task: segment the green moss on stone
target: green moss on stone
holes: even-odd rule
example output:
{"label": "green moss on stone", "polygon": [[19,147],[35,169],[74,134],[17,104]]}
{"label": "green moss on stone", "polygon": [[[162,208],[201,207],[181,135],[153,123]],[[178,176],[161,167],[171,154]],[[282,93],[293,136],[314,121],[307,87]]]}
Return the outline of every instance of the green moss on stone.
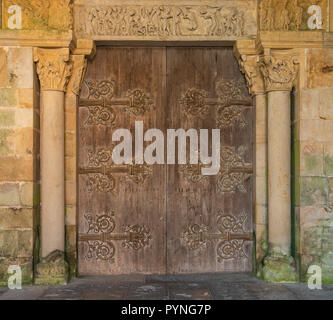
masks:
{"label": "green moss on stone", "polygon": [[324,172],[326,176],[333,176],[333,157],[331,156],[326,155],[324,159]]}
{"label": "green moss on stone", "polygon": [[0,88],[0,106],[16,106],[17,104],[17,93],[16,89],[12,88]]}
{"label": "green moss on stone", "polygon": [[13,133],[13,130],[1,129],[0,130],[0,154],[1,156],[5,156],[12,152],[14,151],[10,148],[10,147],[7,140],[9,135]]}
{"label": "green moss on stone", "polygon": [[317,206],[324,205],[328,202],[329,184],[327,178],[317,177],[301,177],[301,205],[306,206]]}
{"label": "green moss on stone", "polygon": [[295,267],[294,259],[289,256],[280,255],[276,254],[273,254],[265,258],[263,266],[261,272],[261,276],[265,281],[281,283],[279,282],[294,282],[298,281],[298,276],[296,272]]}

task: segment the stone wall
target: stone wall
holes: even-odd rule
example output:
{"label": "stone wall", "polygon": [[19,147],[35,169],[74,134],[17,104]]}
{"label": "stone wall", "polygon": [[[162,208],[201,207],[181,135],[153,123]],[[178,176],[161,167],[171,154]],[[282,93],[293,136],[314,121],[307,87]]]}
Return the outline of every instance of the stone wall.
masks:
{"label": "stone wall", "polygon": [[313,264],[319,265],[323,267],[324,282],[333,282],[333,71],[326,67],[332,66],[333,56],[333,49],[306,49],[302,54],[300,82],[296,97],[297,104],[295,112],[294,127],[295,181],[296,245],[296,251],[300,267],[301,278],[305,280],[308,267]]}
{"label": "stone wall", "polygon": [[8,265],[18,264],[22,267],[24,283],[31,283],[33,274],[34,240],[37,234],[36,229],[39,203],[38,194],[38,152],[39,148],[38,109],[37,99],[34,94],[38,85],[34,77],[33,48],[1,47],[0,52],[0,283],[6,283]]}

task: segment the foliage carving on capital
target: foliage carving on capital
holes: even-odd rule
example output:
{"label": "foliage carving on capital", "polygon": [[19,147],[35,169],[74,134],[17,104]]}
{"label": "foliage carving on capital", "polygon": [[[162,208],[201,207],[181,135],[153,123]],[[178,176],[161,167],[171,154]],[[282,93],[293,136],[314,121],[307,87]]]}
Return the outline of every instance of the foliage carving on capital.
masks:
{"label": "foliage carving on capital", "polygon": [[297,78],[299,68],[299,64],[296,58],[292,56],[275,56],[270,55],[261,57],[259,64],[260,65],[260,69],[263,75],[265,84],[265,88],[267,92],[272,91],[291,91],[293,87],[295,79]]}
{"label": "foliage carving on capital", "polygon": [[35,48],[34,56],[34,60],[37,64],[37,72],[40,82],[41,87],[41,91],[65,91],[71,75],[73,67],[72,66],[72,62],[70,59],[69,49],[65,48],[59,49],[45,49]]}
{"label": "foliage carving on capital", "polygon": [[86,56],[82,55],[71,55],[71,60],[73,64],[73,70],[72,75],[69,82],[67,91],[69,91],[73,93],[78,96],[79,96],[81,91],[87,67],[87,60]]}
{"label": "foliage carving on capital", "polygon": [[240,67],[241,72],[244,74],[246,79],[249,91],[250,94],[254,96],[254,95],[263,94],[265,93],[265,89],[264,82],[262,75],[260,71],[259,62],[259,56],[255,55],[241,55],[238,60]]}

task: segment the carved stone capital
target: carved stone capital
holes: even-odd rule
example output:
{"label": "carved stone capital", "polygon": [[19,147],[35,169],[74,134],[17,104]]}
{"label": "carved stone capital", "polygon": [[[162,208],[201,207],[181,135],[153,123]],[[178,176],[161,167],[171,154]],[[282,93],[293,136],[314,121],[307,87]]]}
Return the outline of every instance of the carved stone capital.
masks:
{"label": "carved stone capital", "polygon": [[298,62],[295,57],[291,56],[283,56],[281,55],[277,56],[270,55],[261,57],[259,64],[262,73],[264,78],[265,86],[267,92],[274,91],[291,91],[292,89],[299,70]]}
{"label": "carved stone capital", "polygon": [[37,64],[37,73],[39,77],[41,87],[41,91],[66,91],[67,84],[72,73],[72,62],[70,59],[69,50],[68,48],[54,49],[47,49],[35,48],[34,55],[34,60]]}
{"label": "carved stone capital", "polygon": [[240,67],[241,72],[244,73],[248,85],[249,91],[249,93],[254,96],[260,94],[264,94],[265,92],[265,87],[263,77],[261,71],[260,73],[259,60],[259,56],[255,55],[241,55],[238,59],[238,60]]}
{"label": "carved stone capital", "polygon": [[71,55],[71,60],[73,64],[73,70],[72,75],[69,81],[68,88],[67,92],[71,92],[78,96],[79,95],[82,88],[84,77],[87,67],[87,58],[83,55]]}

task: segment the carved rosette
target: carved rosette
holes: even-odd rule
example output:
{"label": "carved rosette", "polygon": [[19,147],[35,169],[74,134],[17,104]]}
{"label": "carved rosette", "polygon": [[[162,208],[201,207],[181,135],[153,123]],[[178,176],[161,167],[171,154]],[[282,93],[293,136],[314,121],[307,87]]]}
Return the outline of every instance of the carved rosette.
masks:
{"label": "carved rosette", "polygon": [[241,72],[244,74],[246,79],[249,91],[249,92],[252,96],[265,93],[265,88],[264,81],[259,65],[259,56],[250,56],[242,55],[238,60],[240,67]]}
{"label": "carved rosette", "polygon": [[260,69],[263,75],[265,83],[266,91],[291,91],[292,89],[299,70],[298,63],[295,57],[289,56],[265,56],[260,59]]}
{"label": "carved rosette", "polygon": [[39,77],[41,87],[41,91],[61,91],[65,92],[68,83],[72,72],[72,61],[70,60],[69,49],[65,48],[59,49],[47,49],[35,48],[34,55],[34,60],[37,64],[37,73]]}

